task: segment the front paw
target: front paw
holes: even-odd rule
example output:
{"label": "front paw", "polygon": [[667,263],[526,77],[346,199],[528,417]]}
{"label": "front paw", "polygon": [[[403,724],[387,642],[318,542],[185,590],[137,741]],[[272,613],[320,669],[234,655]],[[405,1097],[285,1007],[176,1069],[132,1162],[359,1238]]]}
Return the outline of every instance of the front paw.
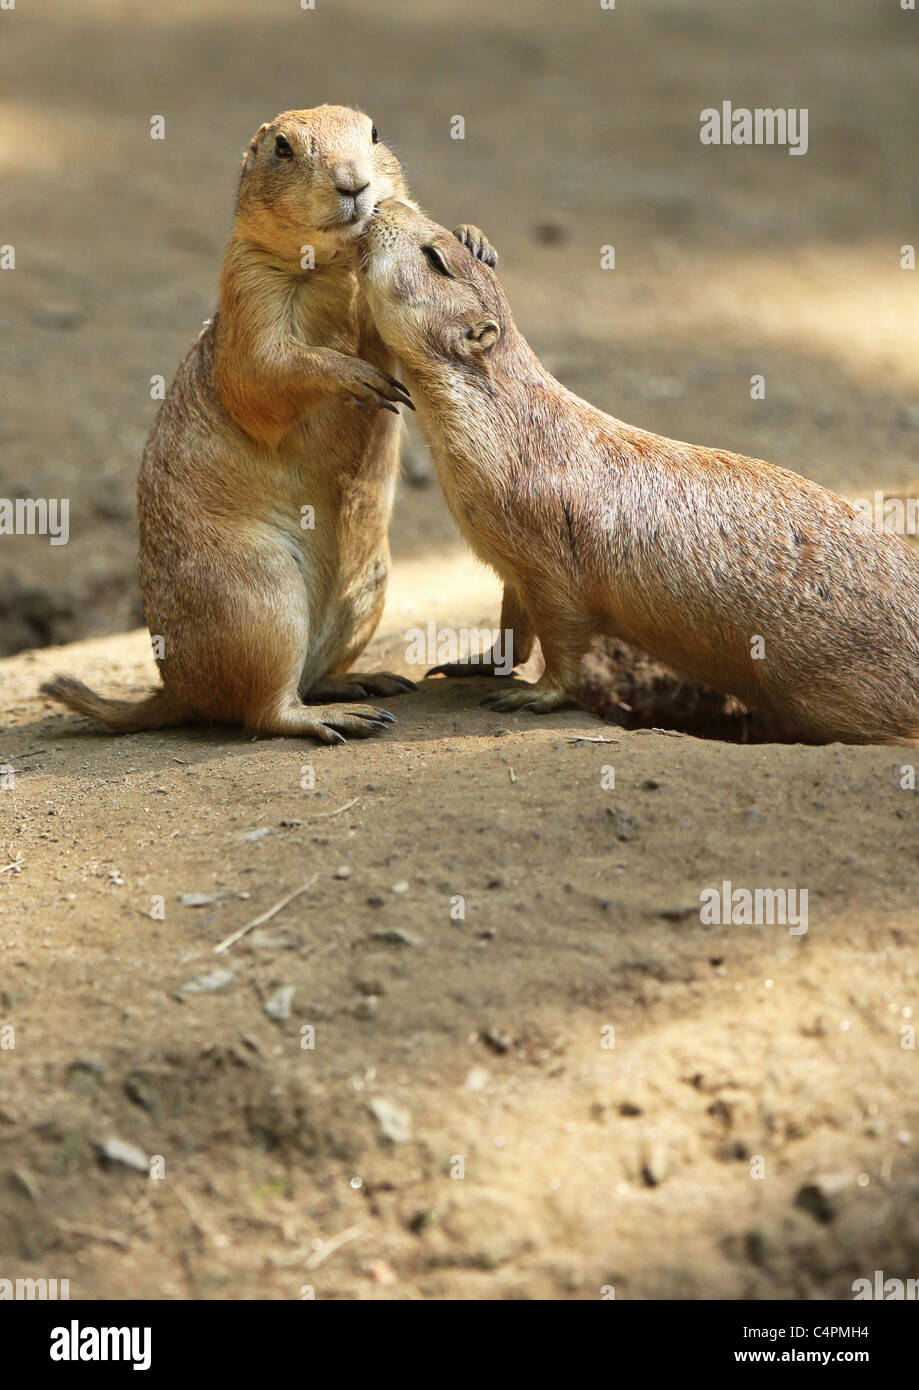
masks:
{"label": "front paw", "polygon": [[360,358],[356,357],[346,360],[337,372],[339,389],[348,394],[356,405],[363,408],[370,406],[386,409],[398,414],[398,405],[404,405],[411,409],[415,409],[406,387],[394,377]]}
{"label": "front paw", "polygon": [[498,254],[485,235],[479,228],[472,224],[461,224],[453,229],[453,235],[464,245],[469,249],[473,256],[494,269],[498,261]]}

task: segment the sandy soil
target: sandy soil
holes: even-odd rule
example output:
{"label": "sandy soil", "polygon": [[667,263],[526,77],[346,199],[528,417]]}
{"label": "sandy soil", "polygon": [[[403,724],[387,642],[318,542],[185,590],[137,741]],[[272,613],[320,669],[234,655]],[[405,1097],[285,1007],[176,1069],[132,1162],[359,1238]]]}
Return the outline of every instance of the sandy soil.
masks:
{"label": "sandy soil", "polygon": [[[46,673],[68,669],[107,691],[138,690],[155,675],[136,597],[133,489],[138,455],[155,409],[148,381],[171,373],[212,302],[238,152],[257,123],[286,106],[350,100],[372,111],[426,206],[443,221],[478,220],[502,252],[501,273],[522,329],[558,377],[608,411],[658,431],[773,459],[853,497],[900,486],[919,473],[919,320],[915,277],[899,270],[899,246],[915,239],[915,17],[888,3],[620,3],[615,11],[541,3],[330,3],[309,14],[284,3],[98,3],[79,16],[39,1],[3,15],[1,148],[6,209],[0,242],[16,245],[16,272],[0,274],[2,495],[71,497],[71,543],[16,536],[0,543],[1,686],[0,818],[0,1277],[70,1277],[72,1297],[574,1298],[711,1297],[848,1297],[858,1276],[919,1277],[919,1096],[917,1092],[916,795],[902,786],[900,750],[757,744],[617,727],[576,709],[540,719],[479,709],[484,683],[431,681],[392,705],[400,723],[386,738],[334,750],[207,729],[113,739],[62,715],[34,693]],[[498,586],[467,557],[435,487],[401,489],[392,533],[396,566],[382,629],[363,664],[404,669],[408,626],[495,624]],[[810,153],[700,147],[699,111],[720,101],[810,108]],[[700,890],[722,884],[809,890],[809,929],[700,923]],[[305,891],[222,954],[214,946],[307,884]],[[119,1160],[113,1139],[157,1159],[155,1179]],[[599,270],[601,245],[616,245],[616,273]],[[152,114],[166,115],[166,141],[148,140]],[[449,141],[452,114],[466,115],[467,140]],[[766,375],[766,400],[750,400],[751,374]],[[593,666],[600,703],[608,657]]]}

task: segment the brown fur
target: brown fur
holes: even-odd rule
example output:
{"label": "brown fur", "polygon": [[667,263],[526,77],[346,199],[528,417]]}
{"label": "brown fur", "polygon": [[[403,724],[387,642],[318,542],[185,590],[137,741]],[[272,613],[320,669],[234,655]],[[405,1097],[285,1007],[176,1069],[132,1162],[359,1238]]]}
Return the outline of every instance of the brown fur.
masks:
{"label": "brown fur", "polygon": [[[598,633],[625,640],[668,666],[774,714],[812,740],[886,743],[915,740],[919,731],[919,562],[898,537],[869,527],[852,505],[808,480],[763,461],[663,438],[609,417],[560,385],[543,367],[517,330],[497,278],[417,211],[393,202],[371,221],[363,238],[361,278],[379,333],[404,365],[450,508],[472,547],[505,581],[501,626],[514,628],[514,656],[523,662],[538,636],[547,665],[541,680],[489,698],[494,708],[545,712],[566,701],[577,687],[582,657]],[[431,266],[425,246],[445,257],[449,277]],[[482,674],[482,665],[447,667],[449,674]],[[763,658],[756,659],[755,638],[763,640]]]}
{"label": "brown fur", "polygon": [[[141,588],[150,632],[163,641],[162,691],[138,705],[105,700],[69,678],[58,677],[42,687],[46,694],[120,732],[205,719],[241,723],[263,734],[308,735],[328,743],[379,731],[393,716],[371,708],[304,707],[303,701],[350,701],[412,689],[411,681],[387,674],[346,675],[380,622],[389,567],[387,531],[398,464],[398,404],[410,404],[407,391],[391,376],[395,361],[377,335],[356,279],[356,240],[378,200],[393,195],[408,197],[399,164],[359,111],[329,106],[284,113],[258,130],[244,155],[235,218],[221,273],[219,307],[177,372],[146,445],[138,483]],[[461,227],[456,233],[482,257],[494,254],[477,228]],[[314,508],[314,529],[301,527],[302,508]],[[314,248],[315,269],[301,268],[306,246]],[[279,156],[279,136],[292,153]]]}

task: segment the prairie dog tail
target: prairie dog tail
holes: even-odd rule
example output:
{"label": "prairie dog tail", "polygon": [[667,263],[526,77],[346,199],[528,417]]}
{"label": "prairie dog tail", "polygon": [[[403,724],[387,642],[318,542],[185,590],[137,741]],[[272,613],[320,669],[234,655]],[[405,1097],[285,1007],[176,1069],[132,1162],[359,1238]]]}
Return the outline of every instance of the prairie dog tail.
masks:
{"label": "prairie dog tail", "polygon": [[136,702],[104,698],[98,695],[82,682],[70,676],[58,675],[40,685],[40,692],[57,700],[76,712],[89,716],[115,732],[124,733],[158,729],[193,722],[195,717],[192,708],[183,704],[162,688],[153,692],[148,698]]}

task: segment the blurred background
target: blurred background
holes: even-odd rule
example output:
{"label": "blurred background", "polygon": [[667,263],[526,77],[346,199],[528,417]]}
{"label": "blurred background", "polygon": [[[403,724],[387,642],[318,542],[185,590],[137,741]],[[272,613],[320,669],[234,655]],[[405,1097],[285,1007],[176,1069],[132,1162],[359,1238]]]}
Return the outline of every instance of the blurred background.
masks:
{"label": "blurred background", "polygon": [[[770,458],[851,496],[912,479],[919,431],[919,276],[900,270],[900,245],[919,241],[916,189],[916,15],[892,0],[639,0],[558,4],[548,0],[318,0],[311,11],[290,0],[96,0],[83,7],[37,0],[0,14],[1,244],[15,246],[16,268],[0,276],[0,496],[70,497],[71,543],[55,548],[39,537],[5,537],[0,548],[0,653],[140,625],[134,505],[135,471],[157,404],[150,396],[151,375],[171,376],[211,309],[232,212],[240,153],[256,126],[280,110],[328,102],[363,106],[402,161],[417,199],[440,222],[477,221],[501,251],[500,272],[521,328],[556,376],[611,413],[661,433]],[[810,150],[799,158],[778,147],[706,147],[699,142],[700,111],[729,99],[736,106],[807,107]],[[396,557],[462,547],[436,488],[403,485],[397,504],[392,540]],[[765,400],[750,399],[752,374],[765,376]],[[615,246],[615,271],[601,269],[601,246]],[[465,117],[465,140],[450,139],[452,116]],[[150,139],[152,116],[165,118],[165,140]]]}

